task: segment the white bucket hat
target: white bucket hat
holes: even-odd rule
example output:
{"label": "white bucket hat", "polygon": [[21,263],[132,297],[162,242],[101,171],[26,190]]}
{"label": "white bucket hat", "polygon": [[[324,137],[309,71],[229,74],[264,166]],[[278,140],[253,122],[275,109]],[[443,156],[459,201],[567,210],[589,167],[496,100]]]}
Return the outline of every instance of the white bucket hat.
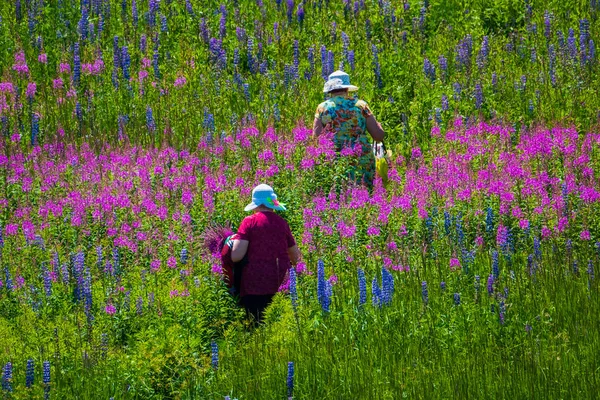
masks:
{"label": "white bucket hat", "polygon": [[323,92],[326,93],[336,90],[343,89],[347,89],[350,91],[355,91],[359,88],[350,84],[350,79],[348,74],[340,70],[339,70],[330,74],[326,83],[325,81]]}
{"label": "white bucket hat", "polygon": [[261,205],[265,206],[272,209],[286,211],[284,204],[278,202],[277,197],[272,187],[268,185],[264,184],[260,184],[253,189],[252,194],[252,202],[245,207],[244,211],[250,211],[256,208]]}

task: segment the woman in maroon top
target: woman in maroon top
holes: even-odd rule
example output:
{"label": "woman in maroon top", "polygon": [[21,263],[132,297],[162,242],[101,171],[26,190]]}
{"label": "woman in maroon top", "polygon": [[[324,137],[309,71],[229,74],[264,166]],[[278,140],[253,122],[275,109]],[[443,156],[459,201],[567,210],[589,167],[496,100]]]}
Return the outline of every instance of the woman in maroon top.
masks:
{"label": "woman in maroon top", "polygon": [[278,202],[276,195],[271,187],[262,183],[253,189],[252,196],[252,201],[244,210],[254,212],[243,220],[234,239],[231,255],[233,262],[241,261],[247,254],[247,263],[242,271],[240,296],[247,313],[253,315],[257,323],[261,321],[264,310],[270,303],[292,265],[296,265],[301,255],[291,232],[289,225],[283,218],[276,214],[273,210],[285,210],[284,205]]}

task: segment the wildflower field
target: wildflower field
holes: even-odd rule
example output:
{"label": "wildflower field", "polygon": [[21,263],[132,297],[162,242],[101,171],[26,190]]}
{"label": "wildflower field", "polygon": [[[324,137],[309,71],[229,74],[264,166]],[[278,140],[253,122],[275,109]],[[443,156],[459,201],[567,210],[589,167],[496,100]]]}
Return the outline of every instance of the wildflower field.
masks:
{"label": "wildflower field", "polygon": [[[247,399],[596,398],[600,390],[600,177],[600,71],[596,47],[600,25],[600,1],[466,0],[9,0],[0,2],[0,395],[4,399]],[[289,223],[303,256],[268,309],[264,325],[252,330],[223,282],[220,260],[203,247],[202,235],[213,223],[239,225],[254,185],[270,183],[289,210],[281,214]],[[386,144],[392,151],[387,186],[378,178],[372,191],[343,181],[353,149],[336,154],[330,133],[313,139],[311,126],[327,75],[339,68],[347,72],[387,133]]]}

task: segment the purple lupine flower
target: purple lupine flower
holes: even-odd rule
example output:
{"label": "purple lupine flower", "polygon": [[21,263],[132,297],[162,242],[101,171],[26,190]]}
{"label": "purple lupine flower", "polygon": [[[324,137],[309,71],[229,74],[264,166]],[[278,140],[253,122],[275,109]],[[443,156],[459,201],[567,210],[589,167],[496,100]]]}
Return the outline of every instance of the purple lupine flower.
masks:
{"label": "purple lupine flower", "polygon": [[425,305],[427,305],[429,300],[428,295],[427,283],[426,281],[422,281],[421,283],[422,291],[422,299]]}
{"label": "purple lupine flower", "polygon": [[143,314],[143,298],[140,296],[139,296],[136,301],[136,314],[139,316]]}
{"label": "purple lupine flower", "polygon": [[327,80],[329,75],[328,71],[327,58],[327,50],[325,45],[321,45],[321,60],[322,72],[322,76],[324,80]]}
{"label": "purple lupine flower", "polygon": [[213,340],[211,342],[211,365],[214,370],[218,370],[219,358],[219,352],[217,343]]}
{"label": "purple lupine flower", "polygon": [[46,267],[45,263],[43,263],[42,268],[42,272],[44,285],[45,295],[49,298],[52,294],[52,283],[51,274],[47,267]]}
{"label": "purple lupine flower", "polygon": [[378,58],[378,52],[377,48],[375,44],[373,44],[372,47],[373,59],[372,63],[376,81],[377,85],[377,86],[380,90],[383,86],[383,82],[381,78],[381,69],[380,64]]}
{"label": "purple lupine flower", "polygon": [[424,59],[424,63],[423,70],[425,75],[433,84],[437,76],[436,75],[435,66],[426,58]]}
{"label": "purple lupine flower", "polygon": [[480,109],[484,101],[483,93],[481,84],[477,83],[475,86],[475,95],[474,93],[475,99],[475,108]]}
{"label": "purple lupine flower", "polygon": [[128,47],[124,45],[121,49],[121,68],[123,72],[123,76],[127,83],[130,79],[130,69],[131,59],[128,51]]}
{"label": "purple lupine flower", "polygon": [[83,5],[81,8],[81,17],[78,23],[78,29],[81,39],[82,40],[86,40],[88,36],[89,16],[89,14],[87,6]]}
{"label": "purple lupine flower", "polygon": [[304,2],[300,2],[300,3],[298,6],[296,14],[298,22],[302,27],[305,16],[304,8],[303,3]]}
{"label": "purple lupine flower", "polygon": [[38,113],[33,113],[32,117],[31,130],[31,144],[32,146],[36,145],[39,132],[39,122],[40,118]]}
{"label": "purple lupine flower", "polygon": [[551,39],[551,17],[552,17],[551,13],[547,10],[544,13],[544,35],[548,41],[552,40]]}
{"label": "purple lupine flower", "polygon": [[202,17],[200,23],[200,35],[203,41],[207,44],[209,43],[210,35],[210,33],[208,25],[206,21],[206,18]]}
{"label": "purple lupine flower", "polygon": [[335,68],[335,63],[334,52],[330,50],[329,52],[328,50],[328,60],[327,64],[328,68],[328,75],[334,72]]}
{"label": "purple lupine flower", "polygon": [[456,55],[456,62],[459,68],[460,69],[465,68],[469,68],[471,63],[472,47],[472,40],[471,35],[466,35],[465,38],[458,43],[455,49]]}
{"label": "purple lupine flower", "polygon": [[493,288],[494,282],[494,276],[491,274],[490,274],[487,281],[487,290],[489,295],[492,295],[494,291],[494,286]]}
{"label": "purple lupine flower", "polygon": [[444,55],[440,55],[438,59],[438,65],[441,71],[441,74],[442,80],[446,78],[448,66],[447,65],[447,60]]}
{"label": "purple lupine flower", "polygon": [[569,28],[568,36],[567,41],[567,48],[569,55],[572,60],[577,60],[577,46],[574,31],[572,28]]}
{"label": "purple lupine flower", "polygon": [[460,305],[461,302],[460,295],[459,293],[454,293],[454,303],[456,306]]}
{"label": "purple lupine flower", "polygon": [[483,69],[487,63],[487,61],[489,53],[489,41],[488,36],[484,36],[482,40],[482,43],[481,48],[476,61],[479,68],[479,69]]}
{"label": "purple lupine flower", "polygon": [[294,5],[294,0],[287,0],[286,3],[287,7],[287,11],[286,13],[288,21],[288,24],[291,24],[292,20]]}
{"label": "purple lupine flower", "polygon": [[192,5],[190,0],[186,0],[185,7],[186,5],[186,10],[189,15],[193,16],[195,15],[193,9]]}
{"label": "purple lupine flower", "polygon": [[167,19],[165,15],[164,14],[160,14],[160,22],[161,26],[160,28],[161,32],[168,32],[168,28]]}
{"label": "purple lupine flower", "polygon": [[394,279],[392,274],[384,267],[382,267],[382,304],[389,304],[391,303],[394,291]]}
{"label": "purple lupine flower", "polygon": [[495,279],[497,279],[499,276],[499,266],[498,251],[494,250],[492,253],[492,273]]}
{"label": "purple lupine flower", "polygon": [[43,370],[42,381],[45,386],[49,385],[51,381],[50,368],[50,362],[48,361],[44,361],[43,364]]}
{"label": "purple lupine flower", "polygon": [[293,397],[294,381],[294,363],[292,362],[288,362],[288,369],[286,385],[287,385],[287,394],[289,400]]}
{"label": "purple lupine flower", "polygon": [[139,20],[137,4],[136,0],[132,0],[132,19],[134,27],[136,27],[137,28]]}
{"label": "purple lupine flower", "polygon": [[382,303],[382,294],[381,289],[379,286],[376,278],[373,278],[372,285],[372,302],[373,306],[377,306],[381,307]]}
{"label": "purple lupine flower", "polygon": [[226,28],[227,20],[226,13],[222,13],[220,18],[219,29],[219,37],[222,39],[224,39],[226,35]]}
{"label": "purple lupine flower", "polygon": [[73,52],[74,56],[74,64],[73,81],[76,87],[80,84],[81,68],[80,49],[79,42],[75,42],[74,44],[74,48]]}
{"label": "purple lupine flower", "polygon": [[26,386],[27,388],[31,388],[33,386],[34,382],[34,360],[32,359],[28,359],[26,365]]}
{"label": "purple lupine flower", "polygon": [[20,0],[16,0],[15,5],[15,14],[17,22],[19,22],[20,23],[22,19],[22,13],[21,2]]}
{"label": "purple lupine flower", "polygon": [[358,267],[359,294],[359,306],[361,306],[365,304],[367,300],[367,296],[366,281],[364,270]]}
{"label": "purple lupine flower", "polygon": [[504,324],[505,320],[505,315],[506,309],[504,301],[500,301],[499,306],[499,320],[501,324]]}
{"label": "purple lupine flower", "polygon": [[372,32],[371,23],[370,19],[367,18],[365,22],[365,34],[367,41],[370,41],[371,39]]}
{"label": "purple lupine flower", "polygon": [[443,112],[448,111],[449,107],[449,103],[448,98],[444,93],[441,98],[441,108]]}
{"label": "purple lupine flower", "polygon": [[3,371],[2,382],[2,387],[4,391],[11,392],[13,391],[12,383],[13,375],[13,367],[11,362],[7,362],[4,367]]}
{"label": "purple lupine flower", "polygon": [[440,284],[440,289],[443,291],[447,290],[446,289],[446,282],[442,281]]}
{"label": "purple lupine flower", "polygon": [[329,309],[331,301],[329,294],[328,285],[327,287],[328,282],[325,277],[324,264],[322,260],[318,260],[317,277],[317,296],[322,308],[324,312],[329,312]]}
{"label": "purple lupine flower", "polygon": [[153,112],[149,105],[146,108],[146,124],[148,129],[151,133],[155,132],[156,128],[155,122],[153,116]]}
{"label": "purple lupine flower", "polygon": [[455,101],[460,101],[461,94],[462,90],[460,83],[456,82],[453,85],[453,97]]}
{"label": "purple lupine flower", "polygon": [[297,309],[298,302],[297,285],[297,278],[295,268],[291,268],[289,274],[289,287],[291,300],[294,311],[298,310]]}

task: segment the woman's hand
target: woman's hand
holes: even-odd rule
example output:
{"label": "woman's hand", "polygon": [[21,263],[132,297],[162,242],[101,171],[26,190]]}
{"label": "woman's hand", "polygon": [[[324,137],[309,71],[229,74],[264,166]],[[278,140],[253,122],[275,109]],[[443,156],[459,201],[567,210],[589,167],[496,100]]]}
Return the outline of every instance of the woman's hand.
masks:
{"label": "woman's hand", "polygon": [[233,244],[231,252],[231,257],[233,262],[237,262],[241,261],[244,257],[247,251],[249,243],[249,241],[245,240],[234,239]]}
{"label": "woman's hand", "polygon": [[290,261],[292,265],[296,265],[300,259],[301,257],[301,253],[296,245],[293,246],[288,248],[287,250]]}

